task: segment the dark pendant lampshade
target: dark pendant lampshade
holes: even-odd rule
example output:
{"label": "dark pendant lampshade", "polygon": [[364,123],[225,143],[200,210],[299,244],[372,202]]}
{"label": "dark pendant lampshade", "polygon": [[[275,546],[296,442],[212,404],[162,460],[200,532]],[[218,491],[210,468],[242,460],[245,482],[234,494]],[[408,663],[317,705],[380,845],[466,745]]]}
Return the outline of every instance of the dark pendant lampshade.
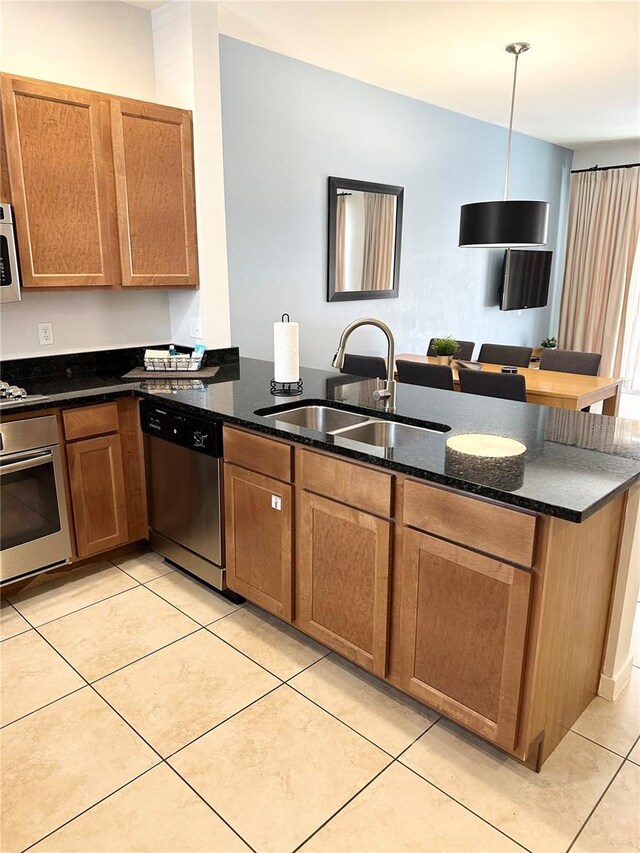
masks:
{"label": "dark pendant lampshade", "polygon": [[506,200],[474,203],[463,205],[461,211],[459,237],[459,246],[506,247],[546,245],[549,213],[549,203],[542,201],[516,200]]}

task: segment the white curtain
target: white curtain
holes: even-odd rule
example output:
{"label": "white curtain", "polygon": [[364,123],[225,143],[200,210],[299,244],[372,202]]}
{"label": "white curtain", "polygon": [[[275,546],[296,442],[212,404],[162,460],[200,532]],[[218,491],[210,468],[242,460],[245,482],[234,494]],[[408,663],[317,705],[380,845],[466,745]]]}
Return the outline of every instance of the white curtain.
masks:
{"label": "white curtain", "polygon": [[337,197],[336,214],[336,229],[335,288],[336,292],[345,290],[345,235],[346,203],[347,197],[342,193],[338,193]]}
{"label": "white curtain", "polygon": [[624,380],[623,391],[640,394],[640,253],[637,248],[629,292],[629,309],[627,313],[626,328],[625,332],[621,375]]}
{"label": "white curtain", "polygon": [[622,368],[624,341],[628,317],[638,306],[632,305],[631,282],[640,225],[640,166],[578,173],[571,176],[567,255],[560,322],[560,344],[563,348],[602,353],[601,375],[620,376]]}
{"label": "white curtain", "polygon": [[391,289],[393,285],[392,275],[393,275],[396,197],[388,194],[365,192],[364,197],[365,213],[362,276],[362,290],[366,291]]}

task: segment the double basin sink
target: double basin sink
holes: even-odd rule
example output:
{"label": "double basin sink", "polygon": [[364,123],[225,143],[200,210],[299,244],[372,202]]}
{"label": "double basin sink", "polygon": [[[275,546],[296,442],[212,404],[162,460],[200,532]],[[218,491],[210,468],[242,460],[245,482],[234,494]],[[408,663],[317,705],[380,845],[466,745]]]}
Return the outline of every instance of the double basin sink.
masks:
{"label": "double basin sink", "polygon": [[255,413],[275,421],[293,426],[301,427],[372,446],[390,448],[405,447],[424,441],[429,434],[448,432],[450,428],[446,426],[429,427],[417,426],[397,421],[373,417],[324,405],[314,404],[293,408],[273,410],[260,410]]}

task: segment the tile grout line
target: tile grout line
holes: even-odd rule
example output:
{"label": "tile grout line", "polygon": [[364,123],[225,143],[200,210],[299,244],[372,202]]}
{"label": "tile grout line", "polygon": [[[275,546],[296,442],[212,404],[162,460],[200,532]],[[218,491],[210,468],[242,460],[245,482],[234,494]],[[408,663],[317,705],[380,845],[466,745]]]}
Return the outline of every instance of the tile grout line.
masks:
{"label": "tile grout line", "polygon": [[[254,848],[246,842],[244,838],[236,831],[234,827],[225,820],[179,773],[168,762],[168,758],[173,756],[165,758],[148,742],[141,733],[136,730],[134,726],[121,715],[93,686],[93,684],[89,683],[83,675],[77,670],[73,666],[38,630],[36,627],[28,623],[37,634],[64,660],[78,675],[86,684],[76,690],[72,692],[78,692],[86,687],[90,688],[98,698],[102,700],[149,748],[157,755],[160,760],[142,773],[130,780],[120,787],[91,805],[79,813],[69,820],[57,827],[51,832],[34,842],[25,849],[25,851],[29,849],[50,835],[56,832],[60,829],[97,805],[101,802],[114,794],[118,791],[130,784],[138,778],[156,767],[164,764],[172,770],[192,791],[209,807],[211,811],[231,829],[249,849],[255,852]],[[277,685],[270,692],[277,689],[282,686],[282,683]],[[196,634],[198,630],[205,630],[202,626],[191,634]],[[253,704],[263,698],[263,696],[257,698]],[[227,720],[223,720],[217,725],[220,725]],[[180,748],[184,749],[188,744]],[[240,713],[243,709],[235,713]],[[27,621],[26,617],[22,617]],[[59,699],[54,701],[60,701]],[[54,704],[55,702],[49,703]],[[172,645],[172,643],[167,645]],[[202,737],[203,735],[198,736]]]}
{"label": "tile grout line", "polygon": [[569,853],[582,833],[595,812],[621,771],[626,762],[626,758],[622,758],[620,765],[615,772],[609,782],[591,810],[579,828],[572,841],[566,849],[565,853]]}
{"label": "tile grout line", "polygon": [[164,762],[160,761],[117,788],[80,812],[51,831],[40,838],[33,842],[27,847],[22,849],[21,853],[25,853],[33,847],[56,833],[61,829],[70,824],[80,817],[117,793],[130,785],[151,771],[161,766]]}
{"label": "tile grout line", "polygon": [[28,627],[23,630],[19,631],[15,634],[13,634],[7,637],[0,639],[0,645],[11,639],[14,639],[14,637],[20,636],[25,633],[27,633],[31,630],[34,630],[30,627]]}
{"label": "tile grout line", "polygon": [[[352,732],[356,734],[373,746],[380,750],[391,759],[395,760],[395,756],[386,749],[382,747],[344,721],[299,690],[287,681],[285,685],[291,688],[295,693],[308,701],[313,705],[340,723]],[[428,729],[426,730],[420,734],[424,734]]]}
{"label": "tile grout line", "polygon": [[[164,602],[170,605],[193,621],[202,628],[206,628],[209,624],[214,624],[221,619],[233,615],[234,612],[244,606],[236,607],[229,613],[215,619],[208,623],[204,624],[200,622],[177,605],[146,584],[140,584],[146,589]],[[153,580],[159,580],[157,578]],[[152,581],[147,582],[151,583]]]}
{"label": "tile grout line", "polygon": [[[134,726],[125,719],[97,690],[92,683],[88,682],[84,676],[77,670],[73,666],[54,646],[38,631],[37,627],[32,626],[35,631],[52,647],[57,654],[59,654],[62,659],[84,680],[87,686],[91,687],[94,692],[119,716],[125,723],[125,724],[131,728],[133,732],[137,735],[160,757],[161,761],[163,761],[169,765],[168,760],[174,756],[179,752],[191,745],[201,738],[208,734],[216,728],[222,725],[229,720],[241,713],[252,705],[264,698],[271,693],[283,686],[288,686],[298,694],[311,703],[330,716],[335,719],[344,726],[371,744],[378,749],[380,749],[384,754],[388,756],[392,759],[390,762],[383,770],[392,765],[394,762],[399,761],[400,757],[418,740],[434,725],[442,718],[440,717],[436,720],[423,732],[396,757],[389,753],[384,749],[367,738],[366,737],[343,721],[336,717],[330,712],[323,708],[315,702],[308,697],[303,694],[298,690],[288,683],[288,681],[284,681],[277,676],[273,673],[272,673],[260,664],[259,664],[243,652],[237,649],[227,641],[215,634],[215,632],[211,631],[209,632],[214,636],[215,636],[231,648],[238,652],[255,664],[261,667],[265,671],[280,681],[280,684],[277,685],[269,691],[261,696],[256,698],[253,702],[243,708],[240,709],[236,712],[218,723],[214,726],[199,735],[191,741],[188,742],[182,746],[177,750],[176,750],[165,758],[163,758],[161,754],[136,730]],[[487,823],[487,821],[479,815],[475,815],[475,812],[474,812],[463,804],[458,803],[477,817]],[[190,634],[185,636],[191,636],[196,633],[200,630],[208,630],[207,626],[201,626]],[[455,802],[457,803],[459,802],[444,791],[440,791]],[[157,651],[161,651],[158,649],[153,652],[151,652],[137,660],[140,660],[153,654]],[[181,639],[185,639],[182,637],[174,641],[161,648],[165,648],[169,645],[173,644]],[[434,784],[431,783],[419,774],[415,774],[425,781],[429,784]],[[305,668],[306,670],[320,661],[316,661]],[[119,669],[123,669],[138,661],[134,661]],[[503,832],[489,823],[488,825],[500,832]],[[323,826],[337,814],[337,812],[327,820]],[[293,676],[288,680],[291,680],[301,673],[297,673]],[[319,660],[322,660],[330,654],[330,650],[324,657]],[[109,673],[101,678],[105,678],[114,673]],[[402,767],[407,767],[401,761]],[[411,768],[406,768],[408,769],[415,773]],[[338,811],[348,804],[346,803]],[[370,784],[373,780],[366,784]],[[306,843],[307,838],[303,843]],[[433,785],[434,788],[438,786]],[[100,678],[95,681],[101,680]],[[231,613],[226,615],[232,615]],[[121,671],[117,670],[113,672]],[[83,689],[82,687],[78,689]],[[59,698],[64,698],[63,696]],[[54,701],[59,701],[58,699]],[[49,704],[54,704],[53,702]],[[301,672],[303,671],[305,670],[301,670]],[[356,794],[354,797],[358,795]],[[316,832],[318,831],[320,830],[316,830]],[[505,836],[509,838],[511,837]],[[350,802],[351,800],[347,801]],[[54,621],[56,620],[51,620]],[[48,624],[50,623],[45,623]],[[198,624],[200,623],[195,623]],[[209,623],[212,624],[214,623]],[[379,775],[381,774],[376,774]],[[378,777],[373,777],[376,778]],[[501,833],[504,834],[506,833]],[[509,839],[512,840],[514,839]],[[514,842],[517,843],[519,842]]]}
{"label": "tile grout line", "polygon": [[[283,679],[268,669],[262,664],[250,657],[248,654],[234,646],[226,639],[216,634],[214,630],[212,630],[207,626],[205,626],[205,630],[232,649],[237,652],[276,679],[280,682],[279,686],[286,683]],[[214,622],[209,624],[215,624]]]}
{"label": "tile grout line", "polygon": [[[593,744],[598,746],[603,749],[604,749],[617,757],[624,760],[627,753],[619,753],[614,750],[583,734],[573,729],[569,729],[570,732],[577,735]],[[630,748],[633,749],[633,746]]]}
{"label": "tile grout line", "polygon": [[490,827],[495,831],[499,833],[518,846],[529,853],[531,853],[530,848],[527,848],[523,843],[518,841],[503,830],[493,824],[486,818],[476,812],[469,806],[457,799],[451,794],[434,783],[425,777],[413,768],[398,759],[397,760],[400,765],[437,790],[445,796]]}
{"label": "tile grout line", "polygon": [[[87,609],[100,603],[132,591],[136,589],[136,586],[131,586],[126,589],[116,592],[83,606],[36,625],[31,622],[29,622],[28,617],[18,610],[20,614],[28,623],[34,629],[42,628],[56,621],[67,618],[69,616]],[[137,587],[144,586],[136,582]]]}
{"label": "tile grout line", "polygon": [[407,747],[397,756],[396,761],[403,767],[410,771],[454,802],[517,845],[530,853],[529,848],[522,844],[478,813],[446,791],[400,760],[408,751],[414,745],[436,725],[442,721],[446,721],[445,717],[439,715],[437,720],[422,734],[415,738],[413,742]]}
{"label": "tile grout line", "polygon": [[193,630],[153,650],[142,655],[134,660],[122,665],[114,670],[102,675],[97,678],[87,682],[91,686],[92,686],[129,667],[134,665],[147,658],[200,632],[203,628],[196,623],[197,627]]}
{"label": "tile grout line", "polygon": [[290,684],[290,682],[303,673],[307,671],[313,667],[321,661],[325,659],[333,653],[329,649],[324,655],[311,663],[302,668],[302,669],[286,679],[284,679],[284,684]]}
{"label": "tile grout line", "polygon": [[[142,739],[149,748],[163,761],[162,756],[114,707],[101,695],[78,669],[57,649],[53,645],[46,637],[39,632],[38,628],[34,626],[34,629],[43,640],[50,646],[85,683],[85,686],[91,689],[94,694],[116,713],[135,734]],[[56,702],[61,700],[67,697],[60,697]],[[83,687],[74,692],[79,692]],[[50,705],[55,704],[53,701]]]}
{"label": "tile grout line", "polygon": [[293,848],[292,853],[296,853],[327,825],[355,799],[378,778],[396,761],[393,759],[379,771],[364,785],[360,788],[350,797],[318,827],[308,836],[304,838],[302,842]]}
{"label": "tile grout line", "polygon": [[258,853],[255,849],[213,806],[198,792],[196,788],[171,765],[165,760],[164,762],[184,784],[188,786],[199,799],[241,840],[253,853]]}
{"label": "tile grout line", "polygon": [[5,723],[0,726],[0,731],[5,729],[48,707],[65,698],[84,689],[88,685],[85,683],[63,695],[56,698],[26,713],[15,719]]}
{"label": "tile grout line", "polygon": [[169,754],[164,760],[168,761],[173,758],[180,752],[191,746],[196,742],[224,724],[237,716],[260,701],[285,685],[281,683],[276,685],[266,692],[253,700],[224,719],[216,723],[208,729]]}
{"label": "tile grout line", "polygon": [[[168,760],[184,749],[185,749],[199,739],[213,730],[244,711],[284,685],[289,686],[296,693],[335,719],[343,725],[375,747],[392,759],[388,764],[358,791],[300,844],[294,850],[298,850],[305,844],[318,832],[332,820],[341,811],[367,787],[395,762],[400,763],[402,767],[406,768],[428,784],[435,788],[469,812],[500,833],[525,849],[521,844],[513,839],[497,827],[494,826],[482,816],[478,815],[465,805],[457,800],[449,794],[405,764],[400,759],[409,749],[435,725],[438,723],[441,717],[433,721],[424,732],[417,736],[412,743],[403,750],[395,757],[386,750],[378,745],[327,710],[289,683],[302,673],[330,655],[330,650],[320,658],[285,680],[276,675],[256,661],[247,654],[238,649],[229,642],[223,638],[218,636],[213,630],[209,630],[216,638],[222,640],[226,644],[252,662],[277,679],[280,683],[266,693],[256,699],[243,708],[218,723],[210,729],[203,733],[193,740],[185,744],[165,758],[133,727],[95,688],[94,684],[123,669],[172,645],[189,636],[192,636],[202,629],[208,630],[210,626],[243,608],[237,607],[229,613],[221,617],[206,625],[199,623],[171,602],[165,599],[154,590],[150,590],[164,601],[189,618],[198,626],[195,630],[184,636],[172,641],[166,645],[144,655],[136,660],[126,664],[113,672],[101,677],[94,682],[89,682],[41,633],[38,629],[55,621],[73,613],[78,612],[115,596],[135,589],[135,585],[130,588],[106,597],[69,613],[38,626],[33,625],[20,611],[17,611],[25,620],[30,627],[24,631],[12,636],[18,636],[22,633],[26,633],[30,629],[35,630],[38,635],[58,654],[65,663],[71,667],[85,683],[83,686],[78,688],[70,693],[51,702],[41,708],[35,710],[5,726],[11,725],[16,722],[63,699],[82,689],[86,686],[90,687],[98,697],[104,701],[111,710],[138,736],[142,739],[145,744],[160,758],[160,761],[120,787],[78,814],[42,838],[44,839],[89,810],[131,783],[162,763],[165,763],[215,814],[251,849],[254,850],[237,831],[199,794],[187,780],[183,778],[180,774],[173,766],[168,763]],[[568,849],[569,851],[573,845],[605,795],[627,759],[595,741],[590,741],[603,748],[622,759],[620,766],[610,781],[605,790],[576,835]],[[138,586],[144,586],[159,578],[154,578],[144,583],[138,581],[116,564],[112,564],[118,568],[134,580]],[[173,571],[173,569],[159,577],[165,577]],[[627,754],[628,757],[635,745],[635,741],[633,745]],[[28,849],[38,843],[38,841],[32,843]],[[587,740],[592,740],[582,735],[580,736]],[[573,733],[580,734],[578,731]],[[10,639],[13,637],[9,637],[5,639]]]}

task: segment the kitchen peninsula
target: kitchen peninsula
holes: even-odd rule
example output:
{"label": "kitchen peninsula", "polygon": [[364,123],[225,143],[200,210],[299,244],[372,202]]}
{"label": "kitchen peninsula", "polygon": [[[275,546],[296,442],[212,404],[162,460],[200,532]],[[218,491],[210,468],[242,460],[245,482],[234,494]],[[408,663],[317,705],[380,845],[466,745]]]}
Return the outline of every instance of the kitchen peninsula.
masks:
{"label": "kitchen peninsula", "polygon": [[[350,439],[348,431],[313,429],[282,420],[291,409],[312,405],[389,422],[383,403],[372,403],[375,381],[315,370],[303,370],[304,394],[296,398],[274,398],[269,391],[273,364],[244,358],[238,364],[221,364],[216,377],[193,390],[161,391],[150,382],[125,382],[98,370],[92,377],[27,378],[18,362],[5,362],[3,378],[21,382],[49,399],[5,409],[3,418],[19,418],[26,412],[71,411],[80,406],[99,406],[121,398],[149,398],[167,407],[224,422],[227,569],[230,588],[533,767],[540,767],[598,690],[612,596],[622,543],[633,533],[640,473],[640,423],[400,385],[394,422],[428,429],[398,446],[373,445]],[[517,467],[496,478],[496,464],[484,468],[471,453],[469,463],[447,451],[449,438],[488,433],[525,446]]]}

